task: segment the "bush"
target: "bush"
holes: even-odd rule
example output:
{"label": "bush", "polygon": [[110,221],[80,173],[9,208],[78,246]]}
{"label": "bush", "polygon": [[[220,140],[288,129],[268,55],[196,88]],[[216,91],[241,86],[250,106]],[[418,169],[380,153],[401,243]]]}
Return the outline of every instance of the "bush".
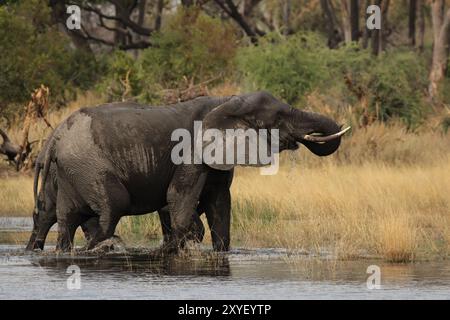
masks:
{"label": "bush", "polygon": [[[419,123],[425,111],[423,101],[425,96],[427,83],[427,70],[423,59],[413,52],[404,52],[400,50],[386,52],[375,58],[366,50],[362,50],[355,46],[345,46],[335,50],[331,50],[328,58],[322,57],[323,61],[327,59],[328,67],[332,76],[324,86],[326,88],[341,86],[342,99],[348,103],[354,103],[354,98],[359,98],[358,93],[368,100],[368,112],[379,120],[386,121],[393,117],[399,117],[406,121],[409,126]],[[348,79],[353,83],[349,86]],[[336,84],[336,80],[342,82]],[[352,95],[352,98],[345,98]]]}
{"label": "bush", "polygon": [[107,96],[109,101],[115,101],[133,98],[137,98],[144,91],[144,87],[150,85],[143,82],[142,73],[139,62],[126,52],[118,50],[104,57],[106,68],[105,76],[101,83],[98,85],[98,89]]}
{"label": "bush", "polygon": [[197,8],[187,9],[180,8],[176,14],[171,18],[161,32],[153,38],[154,47],[144,51],[142,59],[142,66],[147,74],[151,74],[156,81],[167,87],[177,86],[183,77],[197,81],[208,79],[228,72],[236,51],[237,41],[235,31],[230,24],[213,17],[208,16]]}
{"label": "bush", "polygon": [[244,84],[248,89],[257,90],[267,90],[291,104],[298,105],[304,103],[304,97],[314,91],[328,95],[332,92],[336,95],[334,105],[341,106],[354,105],[364,99],[367,103],[368,112],[378,119],[384,121],[394,117],[399,117],[403,119],[410,125],[417,123],[422,117],[424,109],[423,100],[427,82],[426,76],[427,72],[423,59],[413,52],[404,52],[400,50],[384,53],[378,57],[372,56],[368,50],[362,50],[356,45],[343,46],[334,50],[325,46],[326,40],[313,33],[303,33],[286,38],[270,36],[263,39],[258,46],[251,46],[241,49],[238,54],[238,67],[244,79]]}
{"label": "bush", "polygon": [[318,57],[326,49],[324,40],[317,35],[312,33],[305,33],[286,39],[271,35],[261,40],[258,46],[250,46],[240,50],[237,57],[238,67],[245,79],[246,83],[246,87],[250,90],[266,90],[292,104],[299,101],[301,98],[314,89],[327,77],[327,72],[326,65]]}
{"label": "bush", "polygon": [[52,102],[63,100],[67,91],[73,91],[77,88],[87,89],[93,82],[97,73],[95,63],[88,54],[72,49],[66,38],[56,28],[51,26],[50,15],[50,9],[46,3],[38,0],[31,0],[0,7],[0,73],[0,105],[10,109],[29,100],[31,92],[42,83],[50,87]]}
{"label": "bush", "polygon": [[123,52],[117,52],[110,60],[107,75],[100,88],[106,91],[111,99],[116,99],[122,97],[125,89],[122,83],[128,72],[132,93],[127,97],[139,101],[156,103],[161,101],[160,93],[162,89],[183,87],[189,82],[197,83],[203,81],[226,75],[230,73],[237,46],[237,40],[235,32],[230,24],[209,16],[195,8],[189,9],[180,8],[168,21],[161,31],[152,36],[152,47],[144,50],[139,58],[135,59]]}

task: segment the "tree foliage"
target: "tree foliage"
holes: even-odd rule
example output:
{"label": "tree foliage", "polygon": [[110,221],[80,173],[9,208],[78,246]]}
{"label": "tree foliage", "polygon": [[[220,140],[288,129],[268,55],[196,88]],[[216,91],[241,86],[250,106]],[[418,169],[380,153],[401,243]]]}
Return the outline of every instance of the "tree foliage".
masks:
{"label": "tree foliage", "polygon": [[73,92],[76,88],[87,89],[95,81],[96,69],[96,64],[86,53],[73,49],[65,36],[50,24],[50,9],[42,1],[30,0],[0,7],[0,106],[3,110],[13,105],[22,104],[29,99],[32,91],[42,84],[51,87],[51,96],[54,103],[65,98],[67,92]]}

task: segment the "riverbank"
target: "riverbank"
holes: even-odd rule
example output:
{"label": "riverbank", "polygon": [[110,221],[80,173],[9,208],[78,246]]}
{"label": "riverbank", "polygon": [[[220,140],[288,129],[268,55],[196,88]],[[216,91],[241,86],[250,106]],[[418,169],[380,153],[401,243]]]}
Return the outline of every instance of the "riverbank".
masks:
{"label": "riverbank", "polygon": [[[251,248],[286,248],[290,250],[304,250],[311,253],[329,252],[340,260],[375,256],[390,261],[398,262],[450,258],[450,136],[442,131],[439,118],[430,119],[416,130],[408,130],[401,122],[374,123],[364,128],[355,127],[351,134],[345,136],[338,151],[330,157],[318,158],[303,148],[295,152],[282,153],[280,171],[274,176],[261,176],[258,169],[237,168],[232,188],[232,245]],[[0,217],[30,217],[33,207],[32,172],[18,174],[3,161],[0,168]],[[116,233],[131,244],[144,244],[162,239],[157,214],[149,214],[144,216],[122,218]],[[69,107],[49,115],[50,122],[55,125],[80,106],[97,104],[102,100],[94,96],[86,96]],[[45,137],[49,131],[42,123],[34,123],[29,134],[35,139]],[[342,123],[355,123],[344,114],[334,114],[328,110],[328,115]],[[13,138],[20,137],[20,129],[11,130]],[[205,238],[205,244],[211,243],[208,231]],[[1,239],[13,239],[4,235]],[[318,111],[326,114],[326,109]]]}
{"label": "riverbank", "polygon": [[[285,163],[278,174],[273,176],[261,176],[256,169],[238,169],[232,188],[232,233],[233,244],[245,247],[277,247],[295,250],[306,250],[313,253],[329,250],[339,259],[348,259],[370,255],[380,256],[389,261],[406,261],[426,259],[439,259],[450,256],[450,182],[448,177],[450,162],[427,166],[388,166],[384,164],[374,164],[338,166],[332,163],[326,163],[314,168]],[[31,216],[32,204],[32,177],[13,177],[0,180],[0,216]],[[156,213],[143,216],[123,218],[116,232],[127,241],[142,243],[149,239],[160,239],[159,222]],[[209,234],[205,240],[209,243]]]}

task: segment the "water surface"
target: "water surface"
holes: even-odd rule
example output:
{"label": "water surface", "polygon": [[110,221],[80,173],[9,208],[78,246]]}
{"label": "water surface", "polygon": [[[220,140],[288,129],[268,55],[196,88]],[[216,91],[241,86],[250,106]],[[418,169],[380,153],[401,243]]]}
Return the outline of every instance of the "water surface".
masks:
{"label": "water surface", "polygon": [[[230,254],[215,255],[205,248],[199,253],[183,257],[156,257],[135,249],[132,253],[107,255],[102,257],[62,255],[58,256],[51,252],[27,254],[23,252],[23,247],[14,245],[0,245],[0,299],[263,299],[450,299],[450,265],[449,261],[425,262],[410,264],[391,264],[376,260],[340,261],[303,255],[289,256],[284,249],[257,249],[253,250],[235,249]],[[369,265],[378,265],[381,271],[381,289],[368,289],[366,282],[369,276],[366,272]],[[81,272],[81,289],[68,290],[67,281],[71,274],[67,274],[67,268],[71,265],[77,265]]]}

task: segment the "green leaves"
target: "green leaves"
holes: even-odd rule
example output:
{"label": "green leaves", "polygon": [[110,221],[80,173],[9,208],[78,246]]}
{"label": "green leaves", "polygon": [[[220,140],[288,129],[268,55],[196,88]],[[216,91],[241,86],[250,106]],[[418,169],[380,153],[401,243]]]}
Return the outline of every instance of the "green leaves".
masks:
{"label": "green leaves", "polygon": [[188,82],[197,83],[230,73],[237,46],[237,38],[231,25],[216,18],[210,17],[195,7],[188,9],[180,7],[176,13],[170,17],[161,32],[152,35],[152,47],[143,50],[139,58],[135,59],[123,52],[116,52],[108,61],[108,72],[100,88],[107,93],[112,101],[122,97],[125,89],[122,82],[129,70],[129,80],[132,91],[127,97],[139,101],[149,103],[159,103],[161,99],[160,94],[163,89],[183,89]]}
{"label": "green leaves", "polygon": [[67,93],[73,92],[78,88],[88,88],[95,81],[97,74],[97,65],[92,56],[71,48],[70,43],[64,34],[60,33],[55,26],[51,25],[50,10],[45,2],[33,0],[12,4],[0,6],[0,105],[6,105],[13,109],[29,100],[31,92],[41,84],[50,86],[52,103],[64,100]]}
{"label": "green leaves", "polygon": [[264,89],[282,98],[291,104],[297,102],[306,94],[318,86],[327,76],[326,66],[318,55],[321,51],[326,49],[321,40],[317,35],[310,33],[305,33],[286,39],[272,35],[262,40],[258,46],[253,46],[241,49],[238,56],[238,63],[239,69],[247,81],[247,85],[253,89]]}
{"label": "green leaves", "polygon": [[384,122],[392,117],[399,117],[405,120],[409,126],[419,123],[425,110],[424,104],[425,92],[427,84],[427,71],[424,58],[416,53],[399,49],[386,52],[375,58],[368,50],[363,50],[356,44],[343,46],[337,49],[330,49],[325,46],[326,41],[314,33],[300,33],[287,38],[271,35],[262,40],[258,46],[250,46],[239,50],[238,57],[238,67],[248,90],[267,90],[280,97],[290,104],[296,105],[304,103],[304,97],[314,91],[327,96],[333,91],[335,101],[334,106],[354,105],[360,98],[368,101],[368,112]]}

